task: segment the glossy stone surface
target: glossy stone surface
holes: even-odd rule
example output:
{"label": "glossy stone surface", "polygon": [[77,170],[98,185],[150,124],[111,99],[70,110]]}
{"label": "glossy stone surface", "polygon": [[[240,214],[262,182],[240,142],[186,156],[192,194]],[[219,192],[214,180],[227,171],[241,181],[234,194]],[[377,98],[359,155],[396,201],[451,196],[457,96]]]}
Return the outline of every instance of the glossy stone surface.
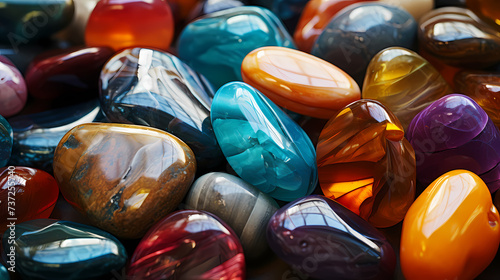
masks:
{"label": "glossy stone surface", "polygon": [[285,201],[290,201],[312,193],[317,184],[316,152],[309,138],[303,130],[282,111],[266,97],[250,86],[241,82],[233,82],[225,85],[217,91],[212,105],[211,118],[217,140],[228,162],[236,173],[244,180],[277,199]]}
{"label": "glossy stone surface", "polygon": [[49,174],[41,170],[25,167],[18,167],[11,166],[0,168],[0,202],[0,233],[4,232],[9,224],[13,221],[12,218],[16,218],[15,222],[16,224],[35,219],[41,219],[49,217],[53,210],[59,195],[59,189],[56,180]]}
{"label": "glossy stone surface", "polygon": [[364,0],[310,0],[306,5],[303,10],[294,33],[294,41],[299,49],[306,52],[310,52],[316,40],[330,21],[339,11],[348,6],[362,1]]}
{"label": "glossy stone surface", "polygon": [[0,279],[5,280],[10,280],[10,277],[8,272],[6,268],[1,264],[0,265]]}
{"label": "glossy stone surface", "polygon": [[5,57],[0,55],[0,115],[5,117],[9,117],[16,114],[22,110],[26,103],[27,97],[27,90],[25,81],[22,75],[19,71],[9,59]]}
{"label": "glossy stone surface", "polygon": [[164,130],[177,136],[192,148],[200,168],[205,169],[216,167],[222,160],[223,156],[218,146],[210,121],[210,109],[213,95],[213,91],[210,84],[175,56],[164,52],[149,49],[136,48],[124,50],[116,54],[103,68],[100,79],[101,88],[100,99],[103,111],[109,119],[115,122],[128,123],[150,126]]}
{"label": "glossy stone surface", "polygon": [[62,29],[70,23],[74,13],[74,9],[73,0],[42,0],[38,1],[14,0],[3,0],[0,9],[0,42],[10,44],[15,48],[21,45],[32,43],[41,38],[48,37],[53,34]]}
{"label": "glossy stone surface", "polygon": [[318,118],[328,119],[349,103],[360,99],[360,89],[356,82],[347,74],[337,67],[323,60],[301,51],[280,47],[263,47],[253,51],[247,55],[243,61],[241,69],[243,81],[254,87],[278,105],[288,110],[302,114]]}
{"label": "glossy stone surface", "polygon": [[152,280],[161,279],[245,279],[245,260],[240,242],[234,232],[223,222],[218,218],[209,213],[195,210],[181,210],[168,215],[159,222],[146,234],[137,247],[130,261],[127,274],[132,279]]}
{"label": "glossy stone surface", "polygon": [[54,156],[54,173],[65,199],[87,217],[94,225],[111,233],[120,238],[140,238],[156,222],[176,207],[184,197],[193,181],[196,170],[196,163],[192,151],[186,144],[170,134],[157,129],[133,125],[93,123],[77,126],[69,131],[59,143]]}
{"label": "glossy stone surface", "polygon": [[405,10],[411,14],[417,21],[424,15],[434,9],[435,0],[420,0],[416,1],[412,0],[379,0],[379,2],[399,7]]}
{"label": "glossy stone surface", "polygon": [[416,40],[417,28],[417,24],[411,15],[403,9],[385,4],[377,3],[361,3],[350,6],[337,15],[330,21],[316,41],[312,50],[312,54],[328,61],[342,69],[350,75],[360,84],[362,83],[367,67],[371,59],[380,51],[388,47],[397,46],[408,48],[412,48]]}
{"label": "glossy stone surface", "polygon": [[178,45],[179,57],[194,69],[202,74],[217,88],[228,82],[242,79],[240,70],[243,59],[252,50],[265,46],[281,46],[295,48],[292,39],[276,16],[268,10],[260,7],[239,7],[225,10],[208,15],[188,24],[180,36]]}
{"label": "glossy stone surface", "polygon": [[8,119],[14,132],[13,137],[14,139],[10,164],[14,165],[27,166],[38,168],[51,172],[54,152],[59,142],[68,131],[75,126],[96,121],[101,119],[99,102],[96,99],[85,103],[58,109],[51,110],[39,113],[24,115],[15,117]]}
{"label": "glossy stone surface", "polygon": [[482,180],[474,173],[464,170],[454,170],[439,177],[419,196],[408,212],[403,223],[400,256],[402,270],[406,279],[473,279],[483,271],[495,257],[500,241],[500,218],[497,210],[493,205],[489,190]]}
{"label": "glossy stone surface", "polygon": [[90,279],[107,274],[124,266],[128,255],[123,245],[112,235],[104,231],[87,225],[66,221],[59,221],[47,219],[39,219],[17,224],[15,228],[15,243],[10,243],[8,230],[3,236],[3,247],[6,254],[10,253],[11,245],[16,253],[16,270],[22,275],[23,279],[78,280]]}
{"label": "glossy stone surface", "polygon": [[467,8],[474,12],[478,16],[487,23],[494,27],[500,32],[500,6],[497,0],[466,0]]}
{"label": "glossy stone surface", "polygon": [[453,7],[446,7],[444,8],[436,9],[422,17],[419,23],[419,42],[422,49],[446,63],[452,66],[470,68],[482,68],[490,66],[500,62],[500,32],[480,20],[469,10],[463,8]]}
{"label": "glossy stone surface", "polygon": [[387,227],[395,225],[403,219],[406,212],[415,198],[416,178],[416,170],[415,153],[409,142],[404,137],[404,131],[398,119],[381,104],[376,101],[364,99],[349,105],[327,123],[321,133],[317,147],[317,159],[320,185],[323,192],[326,196],[335,200],[377,227]]}
{"label": "glossy stone surface", "polygon": [[61,96],[66,97],[71,96],[81,98],[87,96],[94,97],[98,97],[98,90],[99,76],[102,68],[106,62],[114,53],[112,49],[105,47],[74,47],[55,54],[50,52],[42,54],[35,58],[29,67],[25,76],[29,94],[34,97],[44,99],[51,99]]}
{"label": "glossy stone surface", "polygon": [[85,42],[88,47],[105,46],[113,48],[116,51],[130,47],[147,47],[167,50],[173,38],[174,28],[174,22],[170,7],[165,0],[101,0],[97,4],[89,17],[85,32]]}
{"label": "glossy stone surface", "polygon": [[407,130],[407,137],[415,150],[417,162],[417,179],[425,186],[446,172],[457,169],[465,169],[478,174],[487,185],[492,193],[500,187],[500,132],[482,108],[473,100],[465,95],[453,94],[444,97],[434,102],[415,117]]}
{"label": "glossy stone surface", "polygon": [[68,41],[75,45],[84,45],[85,41],[85,29],[89,18],[91,13],[99,0],[73,0],[74,4],[74,15],[72,20],[68,27],[58,33],[58,37]]}
{"label": "glossy stone surface", "polygon": [[272,215],[280,208],[274,200],[251,185],[239,178],[229,174],[218,172],[212,172],[204,175],[197,179],[192,186],[185,200],[187,209],[193,209],[207,211],[217,216],[229,225],[235,232],[240,239],[246,258],[257,260],[257,258],[264,256],[267,248],[267,244],[265,235],[267,224]]}
{"label": "glossy stone surface", "polygon": [[[193,21],[199,17],[207,15],[224,10],[243,6],[246,4],[242,1],[238,0],[210,0],[200,1],[198,0],[199,3],[193,8],[190,9],[189,17],[188,22]],[[184,2],[186,1],[179,0],[176,2]],[[171,1],[173,0],[168,0]]]}
{"label": "glossy stone surface", "polygon": [[416,53],[410,50],[398,47],[390,47],[379,52],[371,61],[368,67],[363,85],[362,96],[364,98],[378,100],[388,108],[399,120],[402,124],[404,128],[407,128],[414,116],[424,109],[434,101],[448,94],[453,93],[451,89],[437,70],[426,60]]}
{"label": "glossy stone surface", "polygon": [[483,108],[495,124],[496,126],[500,128],[500,73],[476,71],[461,71],[454,76],[455,87],[457,91],[470,97]]}
{"label": "glossy stone surface", "polygon": [[[361,218],[337,203],[323,196],[315,195],[299,199],[286,205],[276,212],[268,223],[267,238],[270,246],[276,254],[294,269],[306,275],[319,279],[390,279],[393,274],[396,262],[395,254],[392,247],[383,235]],[[317,264],[312,266],[311,262]]]}
{"label": "glossy stone surface", "polygon": [[0,167],[2,167],[6,165],[9,160],[11,156],[13,143],[13,132],[11,127],[8,121],[0,115]]}

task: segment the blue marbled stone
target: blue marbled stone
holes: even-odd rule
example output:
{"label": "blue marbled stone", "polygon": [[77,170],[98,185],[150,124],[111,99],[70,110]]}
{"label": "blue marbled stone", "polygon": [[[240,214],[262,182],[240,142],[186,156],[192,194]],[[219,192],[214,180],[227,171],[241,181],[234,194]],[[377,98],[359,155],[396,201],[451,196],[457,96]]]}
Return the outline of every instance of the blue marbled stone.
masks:
{"label": "blue marbled stone", "polygon": [[374,3],[362,3],[349,6],[333,18],[318,38],[315,43],[312,50],[312,54],[326,60],[342,69],[350,75],[361,85],[363,81],[370,60],[380,51],[388,47],[397,46],[413,49],[417,38],[417,24],[415,20],[409,13],[402,9],[397,7],[384,4]]}
{"label": "blue marbled stone", "polygon": [[100,80],[100,99],[103,111],[110,120],[114,122],[151,126],[168,132],[176,136],[188,144],[195,154],[198,166],[201,170],[213,168],[223,161],[223,156],[217,143],[210,120],[210,108],[213,96],[213,88],[205,79],[176,57],[165,52],[142,48],[124,49],[118,53],[103,67]]}
{"label": "blue marbled stone", "polygon": [[17,116],[9,119],[11,125],[14,133],[14,140],[11,159],[8,164],[38,168],[51,173],[54,152],[59,142],[68,131],[74,127],[80,124],[103,120],[98,100],[94,100],[71,106],[28,115]]}
{"label": "blue marbled stone", "polygon": [[0,279],[3,280],[10,280],[10,277],[8,272],[6,268],[1,264],[0,265]]}
{"label": "blue marbled stone", "polygon": [[237,7],[210,14],[187,25],[180,36],[178,45],[179,57],[194,69],[202,74],[217,88],[230,81],[242,80],[240,70],[242,61],[247,54],[253,50],[265,46],[278,46],[295,48],[291,37],[277,17],[267,9],[259,7]]}
{"label": "blue marbled stone", "polygon": [[16,258],[15,263],[16,269],[21,275],[23,279],[71,280],[88,279],[108,274],[113,270],[118,270],[126,264],[127,254],[123,245],[112,235],[95,227],[67,221],[61,221],[46,219],[37,219],[15,225],[15,242],[9,244],[10,230],[4,232],[2,243],[5,253],[9,254],[13,246]]}
{"label": "blue marbled stone", "polygon": [[270,100],[251,86],[241,82],[233,82],[225,85],[218,90],[212,104],[211,118],[217,140],[228,162],[237,174],[244,180],[277,199],[285,201],[290,201],[312,193],[317,184],[316,154],[313,144],[304,131]]}
{"label": "blue marbled stone", "polygon": [[13,144],[13,132],[11,127],[9,123],[6,119],[1,116],[0,117],[0,167],[2,167],[6,165],[11,155]]}

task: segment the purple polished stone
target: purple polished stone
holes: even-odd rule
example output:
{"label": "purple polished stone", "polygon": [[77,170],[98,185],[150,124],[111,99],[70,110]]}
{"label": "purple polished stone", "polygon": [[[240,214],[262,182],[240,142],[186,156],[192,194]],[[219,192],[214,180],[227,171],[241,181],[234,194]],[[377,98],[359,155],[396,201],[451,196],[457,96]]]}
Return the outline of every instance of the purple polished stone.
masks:
{"label": "purple polished stone", "polygon": [[492,193],[500,187],[500,132],[482,108],[466,95],[453,94],[444,97],[436,101],[417,115],[412,121],[407,132],[407,138],[415,150],[417,162],[417,178],[422,184],[427,185],[446,172],[457,169],[466,169],[479,175],[488,186]]}
{"label": "purple polished stone", "polygon": [[0,114],[4,117],[8,117],[14,115],[20,111],[21,111],[25,104],[27,99],[27,91],[25,82],[23,76],[10,60],[3,56],[0,56]]}
{"label": "purple polished stone", "polygon": [[333,200],[319,195],[312,195],[295,201],[288,204],[275,213],[268,224],[267,233],[268,242],[272,250],[282,259],[294,268],[301,275],[308,275],[314,278],[327,279],[389,279],[393,275],[396,259],[393,249],[385,237],[366,221]]}

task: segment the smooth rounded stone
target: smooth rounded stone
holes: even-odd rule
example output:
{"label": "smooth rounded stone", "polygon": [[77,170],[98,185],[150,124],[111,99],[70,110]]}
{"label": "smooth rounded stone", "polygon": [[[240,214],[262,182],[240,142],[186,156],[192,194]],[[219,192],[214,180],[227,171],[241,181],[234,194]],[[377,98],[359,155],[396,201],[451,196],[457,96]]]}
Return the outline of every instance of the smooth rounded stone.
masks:
{"label": "smooth rounded stone", "polygon": [[455,75],[454,80],[456,91],[461,93],[470,97],[483,108],[488,115],[495,124],[496,126],[500,128],[500,73],[467,70],[463,70]]}
{"label": "smooth rounded stone", "polygon": [[447,7],[434,10],[420,19],[419,24],[419,43],[422,49],[437,58],[451,66],[469,68],[484,68],[496,64],[500,62],[500,32],[483,22],[473,13],[469,10],[457,7]]}
{"label": "smooth rounded stone", "polygon": [[155,225],[143,238],[132,255],[128,269],[127,276],[131,279],[153,280],[162,279],[233,279],[238,280],[245,279],[245,259],[241,245],[238,238],[231,228],[218,218],[210,213],[194,210],[181,210],[168,215]]}
{"label": "smooth rounded stone", "polygon": [[69,95],[76,98],[97,97],[99,92],[99,76],[102,68],[106,62],[115,53],[112,49],[105,47],[75,47],[59,51],[51,51],[41,54],[34,59],[28,68],[25,77],[29,93],[31,96],[42,99],[52,99],[60,96],[64,97]]}
{"label": "smooth rounded stone", "polygon": [[415,117],[408,128],[407,137],[415,150],[417,163],[417,179],[425,186],[446,172],[457,169],[466,169],[478,174],[486,183],[493,194],[500,186],[497,181],[500,180],[500,164],[500,132],[485,112],[475,101],[468,97],[460,94],[450,94],[434,102]]}
{"label": "smooth rounded stone", "polygon": [[35,42],[39,39],[48,37],[67,26],[70,22],[74,13],[74,5],[73,0],[42,0],[38,1],[28,0],[3,0],[0,9],[0,42],[12,45],[14,47],[21,45]]}
{"label": "smooth rounded stone", "polygon": [[367,69],[363,85],[362,98],[378,100],[394,113],[405,129],[406,129],[414,117],[433,102],[447,94],[451,94],[452,90],[442,76],[429,62],[413,51],[399,47],[390,47],[383,50],[373,57]]}
{"label": "smooth rounded stone", "polygon": [[57,37],[68,41],[74,45],[85,45],[85,29],[89,18],[91,13],[97,4],[100,0],[73,0],[75,12],[72,20],[68,27],[63,30],[57,34]]}
{"label": "smooth rounded stone", "polygon": [[0,115],[4,117],[10,117],[20,112],[26,104],[27,98],[27,90],[25,81],[22,75],[19,71],[9,59],[0,55]]}
{"label": "smooth rounded stone", "polygon": [[6,268],[1,264],[0,265],[0,279],[5,280],[10,280],[10,277],[8,272]]}
{"label": "smooth rounded stone", "polygon": [[3,233],[14,220],[16,224],[31,220],[47,218],[51,215],[59,195],[59,188],[55,179],[49,174],[43,171],[27,167],[9,166],[0,168],[0,201],[2,202],[0,210],[0,233]]}
{"label": "smooth rounded stone", "polygon": [[178,49],[180,58],[194,69],[204,75],[217,89],[229,81],[242,80],[240,68],[242,61],[249,52],[262,46],[278,46],[294,48],[293,40],[277,17],[267,9],[258,7],[237,7],[210,14],[186,25],[179,38]]}
{"label": "smooth rounded stone", "polygon": [[13,142],[12,155],[9,163],[13,165],[28,166],[38,168],[52,173],[52,167],[54,152],[59,142],[68,131],[75,126],[86,123],[102,120],[99,103],[96,99],[87,102],[67,107],[27,115],[17,116],[9,119],[13,132]]}
{"label": "smooth rounded stone", "polygon": [[260,189],[274,198],[284,201],[290,201],[311,194],[317,184],[316,154],[311,141],[305,132],[278,107],[253,87],[241,82],[233,82],[225,85],[218,90],[212,104],[211,119],[217,140],[228,162],[236,173],[244,180]]}
{"label": "smooth rounded stone", "polygon": [[404,137],[404,131],[396,116],[375,100],[362,99],[351,104],[341,111],[325,125],[319,137],[317,148],[317,161],[320,185],[325,196],[335,200],[377,227],[387,227],[392,226],[403,220],[406,212],[415,199],[416,183],[416,168],[415,153],[409,142]]}
{"label": "smooth rounded stone", "polygon": [[400,254],[401,266],[405,278],[409,280],[418,279],[474,279],[486,268],[495,257],[500,241],[500,219],[498,211],[493,204],[489,190],[482,180],[474,173],[464,170],[454,170],[439,177],[419,196],[408,212],[403,223]]}
{"label": "smooth rounded stone", "polygon": [[193,182],[196,169],[196,163],[193,152],[186,144],[171,134],[157,129],[134,125],[94,123],[77,125],[63,137],[56,149],[54,157],[54,173],[65,199],[87,217],[92,224],[111,233],[120,238],[131,239],[142,237],[151,226],[176,207],[182,200]]}
{"label": "smooth rounded stone", "polygon": [[434,9],[434,4],[435,0],[417,0],[419,1],[411,0],[379,0],[379,2],[394,6],[400,7],[410,13],[417,21],[424,15]]}
{"label": "smooth rounded stone", "polygon": [[48,219],[39,219],[16,224],[13,234],[9,230],[4,233],[2,242],[5,254],[15,252],[15,263],[16,269],[23,279],[44,280],[74,280],[95,279],[95,277],[106,275],[112,271],[117,271],[125,265],[127,258],[127,253],[120,241],[110,234],[101,230],[87,225],[66,221],[60,221]]}
{"label": "smooth rounded stone", "polygon": [[396,257],[393,249],[383,234],[361,218],[334,201],[320,195],[312,195],[289,203],[276,212],[269,222],[267,230],[267,238],[270,246],[277,255],[302,275],[306,275],[319,279],[390,279],[393,275],[396,263]]}
{"label": "smooth rounded stone", "polygon": [[362,84],[366,70],[371,59],[380,51],[388,47],[394,46],[398,46],[410,49],[413,48],[417,35],[417,24],[414,18],[407,12],[400,8],[380,3],[361,3],[348,6],[339,13],[330,21],[316,41],[312,50],[312,54],[328,61],[345,71],[359,83],[357,84]]}
{"label": "smooth rounded stone", "polygon": [[218,166],[223,161],[223,156],[217,143],[210,120],[210,109],[214,93],[212,87],[208,82],[176,57],[165,52],[141,48],[122,50],[107,62],[101,73],[100,82],[100,99],[103,111],[112,122],[129,123],[149,126],[164,130],[178,137],[191,147],[196,156],[197,163],[200,169],[210,169]]}
{"label": "smooth rounded stone", "polygon": [[337,113],[340,109],[353,102],[360,99],[360,89],[356,82],[347,74],[337,67],[323,60],[304,52],[282,47],[263,47],[253,51],[247,55],[243,61],[241,69],[243,81],[254,87],[278,105],[293,112],[318,118],[328,119]]}
{"label": "smooth rounded stone", "polygon": [[487,23],[495,28],[500,32],[500,6],[497,0],[465,0],[467,8],[474,12],[478,16]]}
{"label": "smooth rounded stone", "polygon": [[310,0],[306,5],[303,10],[294,33],[293,35],[294,41],[299,49],[305,52],[311,52],[313,46],[317,38],[335,15],[344,8],[350,5],[361,2],[370,1],[374,1],[372,0]]}
{"label": "smooth rounded stone", "polygon": [[8,121],[0,115],[0,167],[2,167],[6,165],[9,160],[11,156],[13,144],[13,132],[11,127]]}
{"label": "smooth rounded stone", "polygon": [[174,30],[174,23],[172,13],[170,7],[166,1],[162,0],[100,0],[93,10],[88,20],[85,32],[85,44],[92,47],[105,46],[113,48],[116,51],[126,48],[135,47],[146,47],[164,50],[168,50],[173,38]]}
{"label": "smooth rounded stone", "polygon": [[186,198],[186,208],[207,211],[217,216],[229,225],[235,232],[240,239],[246,257],[255,260],[260,257],[262,257],[267,250],[267,244],[265,235],[267,224],[272,215],[280,208],[274,200],[251,185],[239,178],[229,174],[218,172],[213,172],[204,175],[197,179],[190,189]]}

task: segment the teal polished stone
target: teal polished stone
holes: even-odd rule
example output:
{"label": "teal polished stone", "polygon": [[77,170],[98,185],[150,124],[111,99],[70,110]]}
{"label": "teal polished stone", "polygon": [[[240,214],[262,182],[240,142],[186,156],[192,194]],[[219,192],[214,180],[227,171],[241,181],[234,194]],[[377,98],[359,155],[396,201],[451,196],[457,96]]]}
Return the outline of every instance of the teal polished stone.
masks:
{"label": "teal polished stone", "polygon": [[0,265],[0,279],[5,280],[10,280],[10,277],[8,272],[6,268],[1,264]]}
{"label": "teal polished stone", "polygon": [[240,70],[242,61],[247,54],[253,50],[265,46],[278,46],[294,48],[293,40],[277,17],[267,9],[259,7],[238,7],[210,14],[203,17],[187,25],[180,35],[178,49],[180,58],[194,69],[202,74],[217,88],[228,82],[242,80]]}
{"label": "teal polished stone", "polygon": [[11,127],[5,118],[3,118],[0,114],[0,167],[1,167],[5,166],[10,158],[12,152],[13,142],[13,132]]}
{"label": "teal polished stone", "polygon": [[16,271],[21,274],[23,279],[48,279],[53,280],[62,279],[67,280],[90,279],[108,274],[112,271],[121,269],[126,264],[127,256],[125,248],[113,235],[101,230],[90,226],[67,221],[61,221],[46,219],[39,219],[21,223],[16,225],[13,234],[9,228],[3,235],[2,244],[8,260],[10,252],[15,252],[15,263]]}
{"label": "teal polished stone", "polygon": [[4,0],[0,2],[0,42],[10,44],[15,48],[35,41],[40,38],[48,37],[67,26],[71,22],[74,12],[74,5],[73,0]]}
{"label": "teal polished stone", "polygon": [[313,144],[304,131],[280,109],[266,97],[254,88],[242,82],[232,82],[223,86],[217,91],[212,104],[211,119],[217,140],[228,162],[237,174],[244,180],[277,199],[285,201],[290,201],[311,194],[317,184],[318,177],[316,163],[316,155]]}

